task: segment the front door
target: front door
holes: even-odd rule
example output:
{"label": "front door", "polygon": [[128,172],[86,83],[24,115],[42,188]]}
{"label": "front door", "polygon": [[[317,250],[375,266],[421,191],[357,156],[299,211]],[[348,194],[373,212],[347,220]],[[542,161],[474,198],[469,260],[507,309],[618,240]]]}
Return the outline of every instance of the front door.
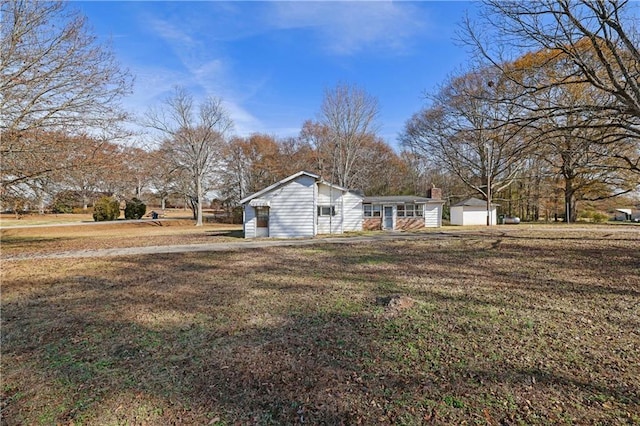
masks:
{"label": "front door", "polygon": [[393,230],[393,207],[391,206],[384,206],[384,215],[383,219],[384,221],[384,225],[383,229],[388,230]]}
{"label": "front door", "polygon": [[269,237],[269,207],[256,207],[256,237]]}

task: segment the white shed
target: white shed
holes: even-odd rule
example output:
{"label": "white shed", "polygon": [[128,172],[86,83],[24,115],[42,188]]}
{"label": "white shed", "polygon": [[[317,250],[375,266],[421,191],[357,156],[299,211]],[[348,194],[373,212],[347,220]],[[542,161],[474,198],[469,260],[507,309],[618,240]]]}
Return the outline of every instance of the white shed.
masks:
{"label": "white shed", "polygon": [[[453,225],[487,225],[487,218],[488,214],[487,209],[487,201],[475,198],[470,198],[451,206],[450,211],[450,223]],[[491,225],[497,225],[497,204],[491,204]]]}
{"label": "white shed", "polygon": [[268,237],[283,238],[312,237],[318,234],[339,234],[350,231],[362,230],[362,197],[343,188],[325,181],[319,176],[302,170],[242,200],[244,232],[245,238]]}

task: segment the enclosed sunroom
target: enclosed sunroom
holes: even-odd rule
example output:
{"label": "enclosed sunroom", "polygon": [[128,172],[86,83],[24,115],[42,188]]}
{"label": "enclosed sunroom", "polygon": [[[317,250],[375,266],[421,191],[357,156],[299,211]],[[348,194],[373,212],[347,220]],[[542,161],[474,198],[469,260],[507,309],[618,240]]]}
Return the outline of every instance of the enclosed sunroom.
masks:
{"label": "enclosed sunroom", "polygon": [[365,197],[362,202],[363,212],[363,230],[407,230],[428,227],[440,227],[442,224],[442,208],[444,201],[439,198],[432,198],[412,196],[381,196],[377,197]]}

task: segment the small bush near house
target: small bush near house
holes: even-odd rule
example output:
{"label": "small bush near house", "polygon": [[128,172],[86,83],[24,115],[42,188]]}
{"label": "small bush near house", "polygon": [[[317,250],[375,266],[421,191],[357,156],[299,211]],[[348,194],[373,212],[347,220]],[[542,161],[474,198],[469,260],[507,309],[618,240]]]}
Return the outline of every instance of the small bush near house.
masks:
{"label": "small bush near house", "polygon": [[51,206],[51,209],[53,213],[65,214],[72,213],[74,205],[74,200],[68,194],[63,192],[63,193],[57,195],[54,200]]}
{"label": "small bush near house", "polygon": [[120,213],[119,206],[119,202],[111,197],[102,197],[95,203],[93,215],[94,221],[110,221],[115,220],[119,217]]}
{"label": "small bush near house", "polygon": [[68,214],[73,212],[73,207],[61,201],[57,201],[52,205],[51,209],[53,213],[60,214]]}
{"label": "small bush near house", "polygon": [[608,219],[608,215],[598,212],[594,212],[592,216],[592,221],[595,223],[602,223],[607,221]]}
{"label": "small bush near house", "polygon": [[609,217],[605,214],[597,211],[591,210],[587,210],[580,213],[579,216],[580,219],[588,221],[595,223],[602,223],[607,221]]}
{"label": "small bush near house", "polygon": [[140,200],[136,198],[130,199],[132,200],[127,200],[125,210],[125,219],[139,219],[143,217],[146,212],[146,205]]}

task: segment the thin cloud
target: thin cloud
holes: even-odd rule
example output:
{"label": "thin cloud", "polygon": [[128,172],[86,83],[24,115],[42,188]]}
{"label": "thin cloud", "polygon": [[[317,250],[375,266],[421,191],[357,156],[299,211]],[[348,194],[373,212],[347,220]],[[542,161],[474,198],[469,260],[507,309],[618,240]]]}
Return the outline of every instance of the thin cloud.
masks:
{"label": "thin cloud", "polygon": [[168,21],[156,18],[150,18],[148,23],[152,31],[159,37],[168,41],[189,46],[195,43],[193,38],[179,28]]}
{"label": "thin cloud", "polygon": [[381,52],[403,53],[411,48],[413,37],[418,33],[425,31],[426,25],[423,17],[417,18],[418,14],[413,6],[405,3],[381,2],[277,2],[273,5],[272,25],[279,29],[307,29],[317,32],[321,47],[331,53],[341,55],[350,55],[361,51],[374,49]]}
{"label": "thin cloud", "polygon": [[[168,72],[156,69],[142,69],[139,73],[145,75],[151,75],[152,84],[145,84],[145,101],[156,100],[150,104],[156,104],[166,97],[168,89],[178,85],[186,87],[197,98],[203,99],[208,96],[213,96],[221,98],[225,107],[234,122],[236,131],[242,133],[249,133],[249,129],[261,126],[261,122],[242,106],[242,102],[247,95],[246,91],[242,92],[235,89],[237,83],[228,68],[228,63],[222,55],[216,55],[216,48],[207,38],[207,32],[200,29],[204,26],[201,16],[192,22],[186,22],[180,19],[182,25],[178,27],[173,23],[154,17],[148,17],[153,33],[167,44],[180,63],[182,71],[178,72]],[[258,87],[263,83],[257,82],[255,86]]]}
{"label": "thin cloud", "polygon": [[[419,13],[412,4],[386,2],[283,2],[249,3],[240,7],[236,3],[202,3],[193,8],[176,8],[169,14],[146,9],[138,19],[155,38],[167,46],[179,65],[168,69],[137,64],[137,93],[130,101],[138,110],[143,105],[156,105],[168,96],[176,85],[185,86],[198,100],[208,96],[220,97],[234,122],[236,134],[247,135],[266,127],[251,111],[250,105],[269,81],[269,72],[266,68],[262,75],[254,76],[253,81],[239,81],[231,60],[225,50],[229,41],[270,34],[293,29],[309,31],[318,44],[309,48],[335,55],[350,55],[364,51],[374,51],[381,54],[401,54],[411,50],[415,36],[427,28],[423,11]],[[298,132],[289,128],[279,130],[292,134]]]}

